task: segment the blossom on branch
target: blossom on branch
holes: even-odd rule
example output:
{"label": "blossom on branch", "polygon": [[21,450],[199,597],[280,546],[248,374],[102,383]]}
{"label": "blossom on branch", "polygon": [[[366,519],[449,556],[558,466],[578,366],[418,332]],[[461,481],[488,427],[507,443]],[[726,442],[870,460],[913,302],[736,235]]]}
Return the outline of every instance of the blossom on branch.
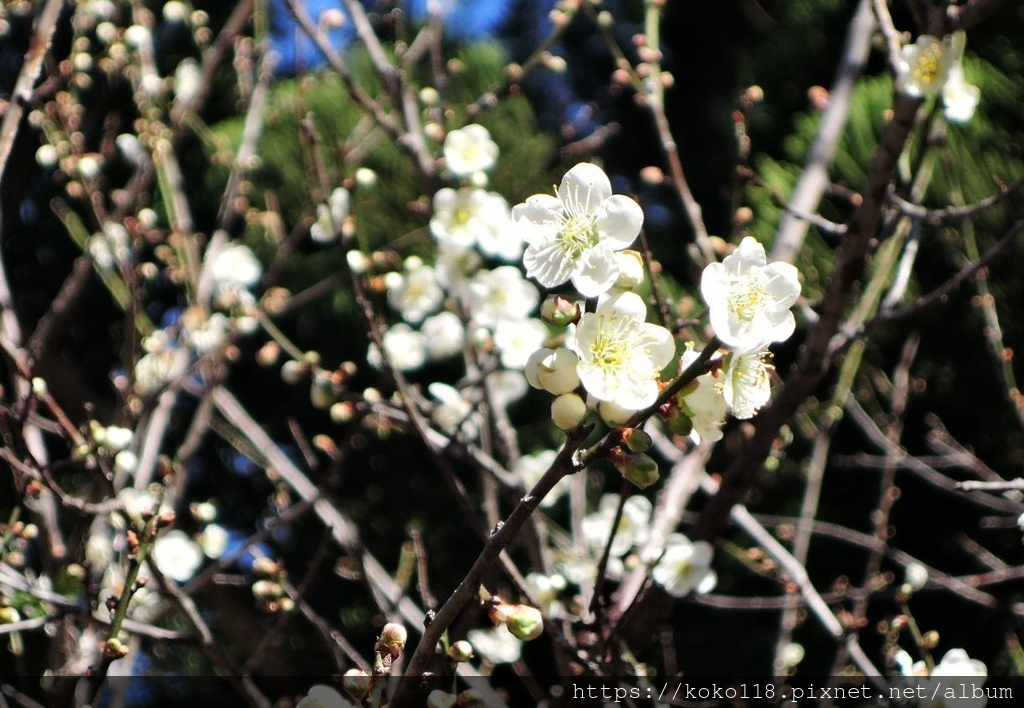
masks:
{"label": "blossom on branch", "polygon": [[578,369],[579,377],[586,391],[601,401],[611,401],[627,409],[638,410],[655,403],[659,390],[658,381],[661,370],[675,355],[675,344],[671,333],[663,327],[645,321],[646,307],[642,299],[634,293],[626,292],[609,298],[597,306],[596,312],[584,314],[576,330],[573,347],[580,358]]}
{"label": "blossom on branch", "polygon": [[448,169],[458,177],[467,177],[479,172],[485,172],[491,169],[496,162],[499,151],[497,144],[493,142],[487,129],[477,124],[472,124],[460,129],[454,130],[448,133],[444,141],[443,152]]}
{"label": "blossom on branch", "polygon": [[766,349],[756,349],[745,352],[733,352],[727,359],[725,375],[722,385],[722,394],[732,413],[738,419],[748,419],[753,417],[759,409],[767,403],[770,397],[770,373],[773,367],[769,361],[771,353]]}
{"label": "blossom on branch", "polygon": [[713,589],[718,578],[710,566],[713,555],[713,547],[705,541],[693,542],[683,534],[673,533],[667,537],[663,553],[652,571],[653,580],[660,585],[673,597],[683,597],[691,592],[706,593]]}
{"label": "blossom on branch", "polygon": [[535,278],[543,287],[552,288],[571,280],[574,287],[585,297],[595,297],[606,293],[618,280],[621,269],[614,253],[626,248],[636,239],[643,222],[643,211],[635,201],[623,195],[613,195],[608,177],[597,165],[581,162],[566,173],[557,189],[557,196],[536,194],[512,209],[513,221],[523,228],[526,247],[524,262],[528,276]]}
{"label": "blossom on branch", "polygon": [[941,90],[946,80],[947,74],[953,61],[953,56],[947,43],[931,35],[921,35],[915,43],[903,46],[900,60],[897,69],[896,85],[897,90],[913,98],[922,98],[935,95]]}
{"label": "blossom on branch", "polygon": [[710,311],[710,322],[718,338],[728,347],[742,351],[763,347],[769,343],[783,341],[791,336],[795,328],[795,320],[790,308],[799,296],[801,288],[797,270],[793,265],[782,262],[768,264],[764,247],[750,236],[744,238],[735,251],[720,263],[711,263],[703,270],[701,291]]}

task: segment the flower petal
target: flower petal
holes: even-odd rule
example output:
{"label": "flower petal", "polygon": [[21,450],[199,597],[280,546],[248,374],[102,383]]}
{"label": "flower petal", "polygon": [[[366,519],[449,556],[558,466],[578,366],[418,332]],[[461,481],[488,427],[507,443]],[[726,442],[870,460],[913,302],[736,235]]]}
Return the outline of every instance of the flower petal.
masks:
{"label": "flower petal", "polygon": [[549,241],[530,243],[523,257],[528,276],[533,277],[543,286],[547,288],[553,288],[566,282],[574,272],[575,265],[563,249],[557,243]]}
{"label": "flower petal", "polygon": [[620,250],[629,246],[636,238],[639,233],[643,223],[644,217],[641,207],[632,199],[624,195],[613,195],[601,202],[598,214],[598,228],[601,235],[609,240],[614,250]]}
{"label": "flower petal", "polygon": [[591,163],[579,163],[568,171],[564,176],[557,190],[558,197],[567,212],[577,215],[583,215],[595,213],[603,201],[609,198],[612,194],[610,180],[601,168]]}
{"label": "flower petal", "polygon": [[596,297],[608,292],[618,279],[619,275],[619,268],[613,252],[607,245],[602,243],[585,254],[582,261],[576,263],[576,269],[572,276],[572,283],[583,297]]}

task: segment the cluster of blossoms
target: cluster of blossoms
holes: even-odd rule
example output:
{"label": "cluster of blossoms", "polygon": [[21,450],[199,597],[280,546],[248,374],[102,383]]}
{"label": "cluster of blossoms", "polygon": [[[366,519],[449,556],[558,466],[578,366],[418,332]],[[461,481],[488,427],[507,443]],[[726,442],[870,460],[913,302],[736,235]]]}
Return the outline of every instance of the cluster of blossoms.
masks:
{"label": "cluster of blossoms", "polygon": [[[501,367],[487,376],[494,396],[504,405],[521,397],[527,389],[521,373],[531,354],[542,346],[549,334],[544,322],[533,316],[540,299],[539,292],[512,263],[522,255],[522,242],[514,230],[509,207],[502,195],[485,190],[486,174],[494,165],[499,150],[483,126],[473,125],[448,133],[443,148],[447,168],[454,176],[471,180],[459,188],[443,187],[434,196],[430,230],[437,247],[435,263],[431,266],[415,255],[405,259],[401,268],[382,276],[388,305],[402,319],[385,330],[382,341],[389,363],[402,372],[414,371],[429,363],[454,358],[472,348],[478,356],[494,356]],[[428,389],[438,404],[433,415],[436,424],[450,434],[461,426],[463,433],[472,433],[471,404],[457,388],[435,381]],[[379,368],[381,353],[371,344],[368,361]]]}
{"label": "cluster of blossoms", "polygon": [[966,34],[960,31],[943,40],[930,35],[921,35],[915,43],[903,46],[897,70],[896,84],[899,91],[911,97],[924,98],[935,95],[941,95],[946,118],[952,122],[961,123],[969,121],[973,115],[980,100],[980,89],[966,82],[962,61]]}
{"label": "cluster of blossoms", "polygon": [[[541,309],[550,323],[568,326],[563,347],[540,349],[530,357],[525,373],[531,385],[557,395],[552,407],[553,420],[565,430],[579,425],[594,407],[609,425],[620,425],[658,399],[661,371],[676,355],[675,339],[665,327],[647,322],[647,305],[634,290],[643,282],[643,266],[638,254],[626,249],[638,235],[643,217],[639,205],[628,197],[612,194],[608,177],[594,164],[579,164],[565,175],[555,197],[537,194],[513,209],[513,219],[524,229],[526,273],[548,288],[571,282],[581,296],[598,299],[594,310],[580,315],[580,306],[558,295]],[[751,418],[770,396],[770,344],[786,340],[796,328],[791,309],[801,290],[796,269],[788,263],[768,263],[763,246],[749,236],[722,262],[706,266],[700,288],[709,308],[710,324],[727,352],[720,366],[694,380],[677,398],[679,417],[695,440],[721,438],[721,426],[729,412],[739,419]],[[688,345],[679,362],[684,371],[699,355]],[[581,385],[588,402],[575,392]]]}
{"label": "cluster of blossoms", "polygon": [[582,551],[565,555],[555,565],[563,575],[582,587],[594,583],[597,564],[610,538],[612,538],[605,575],[612,580],[621,580],[629,567],[640,561],[652,564],[652,576],[654,581],[673,597],[682,597],[692,592],[705,593],[713,589],[718,578],[711,568],[714,547],[703,541],[694,542],[681,533],[669,534],[663,550],[653,554],[647,549],[650,523],[653,510],[651,503],[646,497],[635,495],[628,498],[622,503],[622,512],[616,526],[615,519],[620,500],[617,495],[608,494],[603,496],[597,509],[582,520],[582,532],[584,543]]}

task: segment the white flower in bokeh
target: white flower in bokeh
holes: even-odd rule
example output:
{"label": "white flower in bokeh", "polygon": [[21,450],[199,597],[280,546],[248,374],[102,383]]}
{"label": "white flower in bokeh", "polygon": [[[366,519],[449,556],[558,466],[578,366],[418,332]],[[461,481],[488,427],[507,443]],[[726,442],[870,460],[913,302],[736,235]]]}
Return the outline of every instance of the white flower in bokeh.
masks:
{"label": "white flower in bokeh", "polygon": [[462,250],[476,246],[487,255],[509,261],[517,259],[522,252],[522,242],[512,231],[511,215],[508,204],[501,195],[476,188],[464,188],[457,190],[450,188],[443,188],[436,193],[433,200],[434,213],[429,225],[433,235],[442,246]]}
{"label": "white flower in bokeh", "polygon": [[447,134],[443,147],[443,153],[448,169],[457,177],[467,177],[475,173],[489,171],[496,162],[499,151],[497,144],[492,140],[486,128],[477,124],[471,124],[461,129],[453,130]]}
{"label": "white flower in bokeh", "polygon": [[417,323],[423,320],[425,316],[436,310],[444,300],[444,292],[439,283],[436,273],[432,267],[425,265],[418,259],[409,259],[411,262],[404,273],[392,272],[385,276],[388,303],[395,311],[399,312],[404,320],[411,323]]}
{"label": "white flower in bokeh", "polygon": [[174,529],[158,537],[154,543],[152,553],[152,559],[161,572],[180,583],[186,582],[193,577],[203,561],[203,551],[184,531]]}
{"label": "white flower in bokeh", "polygon": [[795,320],[790,308],[799,296],[800,286],[797,270],[793,265],[782,262],[768,264],[763,246],[752,237],[745,237],[735,251],[719,263],[711,263],[702,272],[701,291],[710,311],[710,323],[719,339],[730,348],[744,350],[764,346],[771,342],[780,342],[790,337],[795,329]]}
{"label": "white flower in bokeh", "polygon": [[942,89],[942,97],[945,116],[951,123],[965,123],[973,117],[980,100],[980,90],[977,86],[967,83],[961,62],[956,62],[950,67],[946,81]]}
{"label": "white flower in bokeh", "polygon": [[212,559],[218,559],[223,556],[227,549],[229,540],[229,533],[224,527],[217,524],[208,524],[203,530],[199,539],[199,544],[206,556]]}
{"label": "white flower in bokeh", "polygon": [[175,355],[174,350],[164,350],[149,353],[140,358],[134,367],[135,388],[138,393],[144,396],[156,392],[169,382],[173,371]]}
{"label": "white flower in bokeh", "polygon": [[219,289],[228,289],[238,287],[245,289],[252,287],[258,283],[263,273],[262,265],[253,253],[247,246],[240,244],[227,244],[217,252],[211,266],[211,274]]}
{"label": "white flower in bokeh", "polygon": [[674,356],[675,344],[671,333],[663,327],[645,321],[646,307],[642,299],[634,293],[626,292],[609,298],[597,306],[596,312],[584,314],[576,329],[573,348],[580,357],[578,371],[580,379],[587,392],[602,401],[612,401],[627,409],[638,410],[654,403],[659,391],[658,381],[661,370]]}
{"label": "white flower in bokeh", "polygon": [[771,395],[770,374],[774,367],[769,363],[770,353],[766,348],[744,352],[734,352],[727,357],[725,375],[722,384],[722,395],[734,416],[739,419],[748,419],[753,417],[761,407],[767,403]]}
{"label": "white flower in bokeh", "polygon": [[953,56],[949,44],[931,35],[921,35],[914,44],[904,45],[897,69],[896,84],[897,90],[913,98],[921,98],[937,94],[943,87]]}
{"label": "white flower in bokeh", "polygon": [[673,597],[682,597],[693,591],[705,593],[713,589],[717,581],[716,574],[709,568],[714,553],[712,546],[704,541],[693,542],[683,534],[673,533],[667,537],[663,553],[652,571],[653,580],[660,585]]}
{"label": "white flower in bokeh", "polygon": [[178,64],[174,74],[174,93],[177,100],[185,105],[191,104],[199,95],[203,84],[202,70],[198,62],[191,57],[187,57]]}
{"label": "white flower in bokeh", "polygon": [[571,280],[574,287],[585,297],[596,297],[608,291],[619,277],[619,266],[614,253],[626,248],[636,239],[643,222],[643,211],[635,201],[623,195],[613,195],[608,177],[597,165],[581,162],[566,173],[557,189],[557,196],[537,194],[513,208],[513,219],[524,231],[523,239],[526,243],[524,261],[528,276],[533,277],[544,287],[553,288]]}
{"label": "white flower in bokeh", "polygon": [[339,187],[332,191],[327,204],[318,204],[317,209],[317,220],[310,228],[310,235],[313,241],[323,244],[331,243],[336,239],[341,228],[348,216],[350,205],[350,195],[347,189]]}
{"label": "white flower in bokeh", "polygon": [[962,648],[955,648],[948,651],[937,665],[929,671],[924,661],[911,664],[911,657],[902,649],[895,655],[895,661],[904,676],[913,677],[912,686],[916,688],[920,687],[918,694],[921,698],[917,704],[919,708],[984,708],[987,704],[987,695],[976,696],[974,689],[981,689],[988,674],[986,664],[970,657]]}
{"label": "white flower in bokeh", "polygon": [[[651,503],[646,497],[635,495],[628,498],[623,505],[623,509],[610,550],[612,556],[621,557],[634,547],[642,545],[647,539],[650,519],[653,508]],[[595,550],[603,549],[610,536],[619,502],[619,496],[614,494],[606,494],[601,499],[598,510],[584,517],[582,524],[582,533],[587,546]]]}
{"label": "white flower in bokeh", "polygon": [[[405,372],[420,368],[427,360],[427,350],[425,338],[423,334],[404,323],[397,323],[384,332],[382,340],[387,357],[392,366],[399,371]],[[367,353],[367,362],[376,369],[382,369],[381,355],[375,344],[371,343]]]}
{"label": "white flower in bokeh", "polygon": [[493,327],[501,320],[523,320],[537,307],[540,297],[536,287],[524,278],[517,267],[507,265],[478,272],[469,283],[469,306],[470,314],[477,323],[484,326]]}
{"label": "white flower in bokeh", "polygon": [[493,340],[503,366],[509,369],[520,370],[524,369],[530,357],[537,349],[541,348],[548,335],[548,331],[545,325],[539,320],[530,318],[521,320],[504,319],[498,322],[494,330]]}
{"label": "white flower in bokeh", "polygon": [[521,656],[523,642],[511,634],[503,622],[501,624],[489,629],[474,629],[467,632],[467,640],[472,644],[475,654],[493,664],[513,663],[519,660]]}
{"label": "white flower in bokeh", "polygon": [[464,345],[465,329],[461,320],[455,313],[448,311],[443,311],[424,319],[420,329],[425,339],[429,360],[439,360],[454,356],[462,351]]}
{"label": "white flower in bokeh", "polygon": [[446,435],[453,435],[460,430],[471,438],[476,435],[477,428],[472,419],[473,406],[458,390],[447,384],[440,382],[433,382],[427,387],[431,396],[439,402],[431,412],[431,419]]}
{"label": "white flower in bokeh", "polygon": [[519,400],[525,395],[529,388],[526,378],[520,371],[508,370],[496,370],[486,375],[485,379],[494,405],[505,408]]}
{"label": "white flower in bokeh", "polygon": [[[555,461],[557,454],[555,450],[542,450],[532,454],[521,456],[511,471],[522,479],[525,488],[528,492],[536,484]],[[570,477],[566,476],[559,481],[544,498],[540,503],[541,507],[547,508],[555,504],[569,489]]]}

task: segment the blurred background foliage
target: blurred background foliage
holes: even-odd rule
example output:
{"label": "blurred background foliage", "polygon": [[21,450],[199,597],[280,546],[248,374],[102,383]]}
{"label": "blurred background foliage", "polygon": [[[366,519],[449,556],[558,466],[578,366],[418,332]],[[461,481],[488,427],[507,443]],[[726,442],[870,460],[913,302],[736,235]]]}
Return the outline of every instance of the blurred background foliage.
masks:
{"label": "blurred background foliage", "polygon": [[[821,116],[807,98],[811,87],[831,84],[855,1],[847,0],[727,0],[711,3],[667,2],[663,28],[665,66],[675,77],[666,106],[687,174],[711,232],[732,239],[747,231],[770,245],[781,215],[777,202],[792,191]],[[355,166],[370,167],[380,175],[376,188],[353,190],[360,244],[404,256],[430,252],[429,205],[419,198],[442,185],[420,183],[404,153],[377,130],[362,131],[362,115],[336,78],[282,20],[280,2],[271,4],[272,39],[283,55],[281,76],[274,82],[249,203],[258,210],[276,205],[294,245],[277,283],[296,294],[339,272],[342,257],[302,236],[322,195],[313,192],[298,122],[311,114],[332,185],[352,184]],[[505,98],[480,118],[502,150],[490,187],[514,203],[557,182],[565,167],[591,155],[564,149],[607,123],[618,126],[592,150],[613,176],[615,189],[638,195],[646,210],[651,249],[662,263],[668,291],[700,300],[685,247],[693,238],[671,189],[639,180],[642,167],[664,164],[650,118],[627,93],[606,88],[613,63],[590,21],[580,16],[554,51],[568,62],[565,73],[537,70],[520,94]],[[477,554],[477,540],[463,522],[422,449],[385,428],[375,431],[338,426],[308,405],[308,388],[284,385],[275,370],[255,365],[256,341],[246,343],[232,379],[234,391],[278,440],[290,439],[289,423],[334,437],[345,459],[310,472],[360,526],[368,546],[392,568],[412,526],[424,529],[434,594],[445,597]],[[890,376],[908,331],[923,335],[914,374],[922,383],[912,398],[902,445],[912,452],[928,452],[929,412],[1005,478],[1019,476],[1024,438],[983,335],[984,323],[969,284],[946,303],[876,331],[867,350],[868,372]],[[909,155],[914,165],[928,149],[933,172],[923,203],[931,207],[977,202],[1024,174],[1024,27],[1024,6],[1008,2],[1001,14],[968,37],[966,77],[982,90],[978,113],[969,124],[949,126]],[[45,312],[77,253],[49,208],[55,189],[30,159],[36,146],[21,144],[20,178],[4,184],[5,251],[16,289],[16,305],[28,331]],[[906,502],[896,503],[894,544],[935,564],[974,573],[984,569],[959,542],[963,532],[1015,566],[1024,562],[1014,519],[992,518],[911,477],[899,475]],[[449,49],[459,62],[446,95],[455,105],[445,127],[459,126],[467,102],[502,85],[507,60],[522,61],[548,29],[544,0],[519,0],[509,3],[480,2],[482,15],[452,32]],[[769,671],[776,614],[718,610],[680,601],[673,616],[680,668],[694,674],[719,671],[725,655],[731,672],[757,674]],[[252,467],[252,452],[211,436],[189,471],[186,500],[223,499],[226,524],[242,537],[264,526],[288,501]],[[123,318],[94,283],[79,322],[60,340],[57,358],[70,366],[64,405],[81,420],[84,402],[110,405],[109,373],[119,367]],[[227,174],[221,155],[239,143],[242,122],[231,72],[224,72],[203,119],[209,130],[186,142],[183,156],[198,232],[210,233]],[[941,630],[944,646],[963,646],[995,673],[1020,671],[1004,636],[1020,623],[1007,609],[981,610],[940,591],[915,599],[920,625]],[[830,175],[835,182],[857,190],[891,105],[892,82],[877,50],[853,95],[853,109]],[[277,322],[303,348],[317,351],[332,365],[365,356],[366,339],[342,280],[328,293]],[[828,469],[820,519],[869,533],[877,492],[877,470],[837,467]],[[326,571],[309,598],[358,647],[370,648],[378,622],[358,585]],[[967,256],[964,227],[921,225],[919,257],[907,297],[933,289],[962,266]],[[760,484],[750,506],[758,512],[796,514],[809,442],[796,421],[793,443]],[[1022,321],[1024,248],[1017,244],[991,270],[992,290],[1007,346],[1024,352]],[[242,657],[276,619],[256,614],[246,589],[221,588],[205,599],[232,627],[243,627],[228,649]],[[810,571],[818,587],[862,582],[863,552],[826,538],[812,545]],[[721,594],[777,594],[771,574],[751,573],[742,548],[721,551],[716,562]],[[272,535],[266,546],[301,577],[321,541],[322,531],[311,522]],[[798,264],[812,305],[829,277],[837,240],[812,228]],[[291,646],[268,660],[278,673],[327,671],[328,663],[297,624],[287,635]],[[982,252],[1003,234],[1018,213],[1020,198],[1014,195],[973,220],[973,236]],[[269,266],[282,244],[279,230],[262,218],[246,218],[243,238]],[[627,55],[642,18],[642,0],[605,1]],[[512,410],[513,423],[533,432],[537,445],[554,443],[539,396]],[[123,86],[85,96],[87,112],[135,118]],[[828,645],[810,622],[795,637],[808,647],[806,671],[824,673],[830,666]],[[738,151],[734,112],[742,108],[751,150],[746,160],[763,184],[749,184],[737,175]],[[10,90],[25,42],[0,43],[0,86]],[[345,53],[358,82],[372,92],[378,91],[361,48]],[[181,305],[173,288],[154,288],[155,322]],[[840,453],[866,449],[861,433],[844,423],[834,445]],[[842,222],[851,209],[846,197],[833,195],[821,206],[824,217]],[[196,0],[217,29],[232,4]],[[167,58],[189,53],[179,37],[157,37]],[[1022,599],[1018,584],[990,589],[1007,607]],[[762,87],[764,100],[743,108],[740,98],[752,84]],[[720,472],[739,437],[722,445],[711,466]],[[896,611],[887,595],[872,608],[872,622]],[[12,511],[6,476],[0,476],[0,516]],[[783,374],[795,353],[795,343],[776,352],[777,367]],[[750,206],[753,220],[741,227],[733,223],[736,205]],[[589,484],[617,491],[619,483],[592,472]],[[897,2],[895,20],[900,30],[913,27]],[[357,384],[380,383],[374,371],[360,371]],[[384,24],[382,34],[403,37],[401,27]],[[480,619],[469,612],[456,634]],[[100,118],[86,140],[99,140]],[[0,657],[0,674],[12,668]],[[857,390],[871,400],[866,382]]]}

